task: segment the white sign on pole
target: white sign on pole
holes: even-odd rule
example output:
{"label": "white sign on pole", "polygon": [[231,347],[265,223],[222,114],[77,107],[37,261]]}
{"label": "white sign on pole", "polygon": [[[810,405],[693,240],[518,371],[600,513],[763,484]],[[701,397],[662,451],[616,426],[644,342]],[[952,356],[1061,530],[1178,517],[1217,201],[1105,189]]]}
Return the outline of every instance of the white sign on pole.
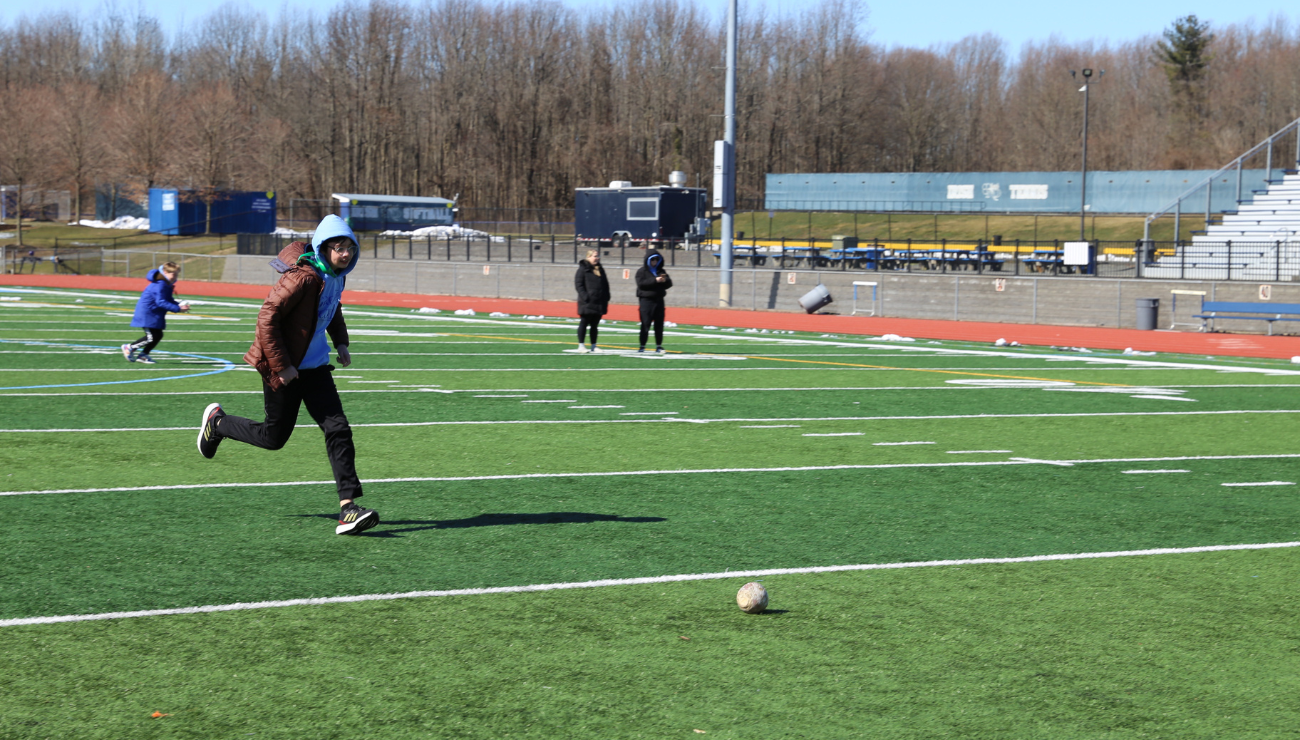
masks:
{"label": "white sign on pole", "polygon": [[1062,264],[1072,266],[1086,266],[1090,263],[1089,254],[1089,241],[1064,242],[1064,252],[1062,258]]}
{"label": "white sign on pole", "polygon": [[712,208],[727,208],[730,204],[728,198],[729,193],[726,186],[731,168],[731,152],[725,141],[719,140],[714,142],[714,155]]}

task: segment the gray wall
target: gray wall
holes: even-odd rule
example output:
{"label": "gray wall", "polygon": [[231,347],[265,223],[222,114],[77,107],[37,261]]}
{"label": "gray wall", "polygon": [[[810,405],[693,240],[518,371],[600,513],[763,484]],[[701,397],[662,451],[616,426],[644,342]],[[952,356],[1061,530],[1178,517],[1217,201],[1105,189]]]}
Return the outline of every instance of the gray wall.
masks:
{"label": "gray wall", "polygon": [[[736,269],[733,274],[733,304],[736,309],[800,312],[797,300],[820,282],[826,285],[835,301],[824,310],[848,315],[853,309],[853,281],[877,283],[876,315],[885,317],[1132,328],[1136,327],[1136,299],[1159,298],[1158,326],[1167,329],[1172,321],[1189,322],[1199,305],[1198,296],[1179,295],[1175,318],[1171,290],[1205,291],[1207,300],[1259,301],[1261,284],[1238,282],[1129,280],[1082,277],[997,277],[993,273],[967,275],[883,272],[879,273],[756,269]],[[574,266],[558,264],[436,262],[364,259],[348,278],[348,289],[403,293],[560,301],[574,301]],[[667,300],[669,307],[717,307],[719,270],[678,266],[670,269],[675,284]],[[222,281],[271,285],[277,276],[262,256],[228,256]],[[636,304],[633,267],[608,267],[614,303]],[[1273,302],[1300,303],[1300,284],[1269,284]],[[1265,322],[1235,321],[1225,326],[1235,332],[1267,332]],[[859,315],[870,311],[872,287],[858,286]],[[1289,331],[1285,325],[1278,324],[1278,333]]]}

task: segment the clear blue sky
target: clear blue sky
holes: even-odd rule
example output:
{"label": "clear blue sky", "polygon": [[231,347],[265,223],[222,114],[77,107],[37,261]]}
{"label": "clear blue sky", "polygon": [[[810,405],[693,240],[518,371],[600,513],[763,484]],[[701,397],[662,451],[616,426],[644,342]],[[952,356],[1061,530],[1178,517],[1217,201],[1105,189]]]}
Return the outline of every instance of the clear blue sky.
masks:
{"label": "clear blue sky", "polygon": [[[885,0],[867,3],[866,27],[874,43],[890,46],[924,47],[956,41],[969,34],[992,32],[1005,38],[1014,57],[1025,41],[1045,42],[1054,36],[1064,42],[1101,41],[1122,42],[1161,32],[1176,18],[1193,13],[1217,26],[1252,21],[1261,26],[1271,15],[1285,13],[1293,26],[1300,21],[1300,5],[1293,0],[1090,0],[1059,3],[1036,0],[995,0],[991,2],[948,0],[913,1]],[[5,0],[0,0],[0,23],[7,25],[37,7],[41,10],[70,9],[90,17],[102,12],[107,2],[115,2],[117,9],[128,11],[139,9],[159,19],[169,35],[184,26],[193,27],[200,18],[231,0]],[[762,5],[781,15],[816,6],[818,0],[741,0]],[[287,5],[325,11],[336,3],[332,0],[301,2],[287,0]],[[241,3],[245,7],[263,8],[274,17],[283,4],[278,0],[274,3]],[[562,0],[572,7],[603,6],[613,0]],[[697,0],[704,6],[725,12],[725,0]]]}

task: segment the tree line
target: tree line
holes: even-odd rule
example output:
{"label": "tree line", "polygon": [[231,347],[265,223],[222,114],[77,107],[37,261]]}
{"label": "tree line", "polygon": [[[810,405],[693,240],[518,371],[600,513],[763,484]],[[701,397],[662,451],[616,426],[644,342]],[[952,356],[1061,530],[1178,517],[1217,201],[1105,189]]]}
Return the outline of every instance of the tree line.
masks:
{"label": "tree line", "polygon": [[[722,138],[725,22],[693,0],[657,0],[594,11],[572,9],[554,0],[524,0],[495,4],[472,0],[345,2],[324,14],[286,9],[276,21],[244,6],[222,6],[191,29],[168,37],[155,17],[110,11],[91,21],[61,12],[21,18],[0,29],[0,173],[7,184],[72,190],[78,201],[101,183],[147,187],[273,189],[283,198],[325,199],[335,191],[454,197],[469,207],[547,208],[572,206],[574,189],[625,179],[640,185],[664,182],[674,169],[707,186],[714,140]],[[1057,171],[1079,168],[1083,110],[1072,68],[1106,70],[1091,83],[1089,161],[1092,170],[1217,168],[1300,115],[1300,27],[1277,15],[1263,24],[1214,27],[1193,18],[1117,43],[1029,42],[1013,56],[1002,38],[988,33],[930,49],[899,47],[871,37],[864,7],[851,0],[825,0],[812,11],[784,17],[743,11],[739,31],[737,138],[738,197],[760,200],[767,172]]]}

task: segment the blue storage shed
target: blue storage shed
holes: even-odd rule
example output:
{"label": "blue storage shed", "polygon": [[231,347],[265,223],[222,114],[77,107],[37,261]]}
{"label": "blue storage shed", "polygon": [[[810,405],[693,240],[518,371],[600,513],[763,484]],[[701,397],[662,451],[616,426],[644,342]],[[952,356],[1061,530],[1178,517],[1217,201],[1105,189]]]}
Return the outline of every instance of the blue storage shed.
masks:
{"label": "blue storage shed", "polygon": [[209,218],[209,205],[203,202],[196,191],[187,190],[152,188],[149,192],[149,208],[150,232],[171,235],[193,235],[206,233],[210,226],[211,233],[227,234],[250,233],[273,233],[276,226],[276,197],[273,191],[222,191],[212,199]]}
{"label": "blue storage shed", "polygon": [[705,189],[661,185],[637,187],[625,182],[617,182],[606,188],[577,188],[575,199],[575,233],[579,240],[611,241],[624,235],[635,241],[684,239],[698,220],[707,214],[707,193]]}
{"label": "blue storage shed", "polygon": [[354,231],[376,231],[399,230],[408,231],[430,226],[453,225],[455,215],[455,202],[446,198],[430,197],[354,194],[335,193],[331,196],[340,203],[339,214]]}

